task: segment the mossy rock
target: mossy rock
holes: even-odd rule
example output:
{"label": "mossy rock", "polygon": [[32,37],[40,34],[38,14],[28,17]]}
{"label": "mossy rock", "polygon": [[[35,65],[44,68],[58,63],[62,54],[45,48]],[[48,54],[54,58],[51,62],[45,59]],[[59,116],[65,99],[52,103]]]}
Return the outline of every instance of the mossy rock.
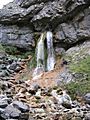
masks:
{"label": "mossy rock", "polygon": [[77,95],[83,96],[85,93],[90,92],[90,56],[88,56],[88,57],[82,60],[77,63],[71,63],[69,66],[69,70],[73,73],[78,74],[82,74],[83,76],[84,77],[80,77],[76,78],[74,82],[71,82],[65,86],[67,90],[68,90],[71,95],[71,96],[74,100]]}

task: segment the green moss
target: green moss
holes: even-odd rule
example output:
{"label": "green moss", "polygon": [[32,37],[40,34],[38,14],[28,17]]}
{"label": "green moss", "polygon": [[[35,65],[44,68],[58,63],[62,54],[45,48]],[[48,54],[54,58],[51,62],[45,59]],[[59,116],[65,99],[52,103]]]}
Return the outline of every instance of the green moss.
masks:
{"label": "green moss", "polygon": [[7,46],[9,45],[5,46],[7,45],[3,45],[3,47],[6,53],[13,55],[18,54],[19,51],[18,51],[17,47],[11,46]]}
{"label": "green moss", "polygon": [[78,73],[88,74],[86,75],[90,76],[90,56],[88,56],[88,57],[82,60],[77,63],[71,63],[69,67],[71,71]]}
{"label": "green moss", "polygon": [[28,61],[28,65],[30,69],[32,69],[36,67],[36,57],[34,52],[32,58],[30,61],[29,63]]}
{"label": "green moss", "polygon": [[72,99],[75,99],[77,95],[79,96],[83,96],[85,93],[90,92],[90,79],[88,80],[81,81],[73,82],[72,82],[66,85],[66,88],[70,94]]}
{"label": "green moss", "polygon": [[76,96],[79,95],[81,96],[88,92],[90,92],[90,56],[88,56],[88,57],[82,60],[77,63],[71,63],[69,67],[72,72],[77,73],[82,73],[84,75],[88,75],[84,78],[83,76],[83,78],[79,78],[74,81],[76,82],[72,82],[68,84],[65,86],[66,88],[69,92],[72,98],[75,99]]}
{"label": "green moss", "polygon": [[35,51],[26,51],[22,52],[22,50],[18,50],[18,48],[13,46],[10,46],[6,45],[8,46],[0,44],[0,52],[4,52],[10,55],[11,58],[20,58],[24,59],[28,58],[29,55],[33,56],[32,57],[31,62],[30,60],[27,64],[30,69],[34,68],[36,65],[36,58]]}
{"label": "green moss", "polygon": [[25,51],[22,49],[18,49],[18,48],[14,46],[8,46],[10,45],[5,46],[7,45],[1,45],[0,43],[0,51],[4,51],[5,52],[13,57],[25,59],[26,57],[27,59],[29,54],[30,55],[32,56],[33,55],[33,51]]}
{"label": "green moss", "polygon": [[2,45],[1,43],[0,46],[0,52],[5,52],[5,50],[3,46]]}

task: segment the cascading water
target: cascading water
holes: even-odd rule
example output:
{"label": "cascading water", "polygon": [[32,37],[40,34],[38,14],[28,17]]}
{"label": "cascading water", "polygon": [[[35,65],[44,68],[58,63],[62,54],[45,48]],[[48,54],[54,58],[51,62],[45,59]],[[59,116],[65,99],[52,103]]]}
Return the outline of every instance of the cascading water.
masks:
{"label": "cascading water", "polygon": [[39,40],[37,44],[36,50],[36,54],[37,66],[35,70],[34,69],[34,73],[33,76],[40,75],[43,71],[44,73],[45,67],[45,63],[44,50],[44,42],[46,33],[42,33]]}
{"label": "cascading water", "polygon": [[38,43],[37,46],[36,50],[37,56],[36,55],[37,59],[37,67],[43,67],[44,68],[45,67],[45,63],[44,50],[44,43],[45,37],[45,33],[42,33]]}
{"label": "cascading water", "polygon": [[[42,33],[40,38],[37,44],[36,53],[37,66],[35,70],[34,69],[34,74],[33,75],[34,79],[38,79],[36,78],[40,77],[41,74],[42,76],[42,74],[45,70],[47,67],[47,71],[50,71],[54,69],[55,62],[55,58],[53,44],[53,37],[52,32],[48,31],[46,35],[46,33]],[[47,60],[47,65],[45,69],[45,59],[44,46],[44,42],[46,36],[47,40],[47,55],[48,53]]]}
{"label": "cascading water", "polygon": [[48,55],[47,60],[47,71],[50,71],[54,69],[55,61],[55,57],[53,45],[53,36],[52,32],[48,31],[46,36],[47,38],[47,51]]}

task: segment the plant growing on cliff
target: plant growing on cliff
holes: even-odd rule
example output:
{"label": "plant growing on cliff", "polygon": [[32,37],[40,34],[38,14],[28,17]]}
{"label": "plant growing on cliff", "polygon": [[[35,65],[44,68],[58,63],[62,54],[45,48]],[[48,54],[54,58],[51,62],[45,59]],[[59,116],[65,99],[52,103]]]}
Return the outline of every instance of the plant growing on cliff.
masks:
{"label": "plant growing on cliff", "polygon": [[74,98],[78,95],[82,96],[83,95],[88,92],[90,92],[90,56],[88,56],[88,57],[82,60],[77,63],[71,63],[69,67],[72,72],[85,75],[85,77],[76,79],[77,80],[66,85],[66,89],[68,89],[69,93],[70,93],[72,98]]}

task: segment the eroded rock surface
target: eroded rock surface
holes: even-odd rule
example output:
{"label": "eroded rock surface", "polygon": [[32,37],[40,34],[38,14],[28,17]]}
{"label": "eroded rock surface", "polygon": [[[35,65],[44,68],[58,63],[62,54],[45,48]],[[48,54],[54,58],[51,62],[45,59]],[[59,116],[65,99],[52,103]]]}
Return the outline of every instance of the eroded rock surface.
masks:
{"label": "eroded rock surface", "polygon": [[[3,7],[4,8],[0,10],[0,35],[0,42],[2,42],[5,44],[9,44],[24,48],[30,49],[33,45],[34,47],[34,41],[33,36],[35,33],[36,32],[40,32],[45,31],[48,29],[54,32],[54,42],[56,47],[62,47],[67,49],[68,48],[79,41],[84,41],[90,38],[90,21],[89,23],[90,15],[90,11],[89,7],[90,5],[90,1],[88,0],[45,0],[41,0],[35,1],[37,0],[15,0],[14,2],[10,3]],[[10,25],[14,24],[13,25],[13,26]]]}

